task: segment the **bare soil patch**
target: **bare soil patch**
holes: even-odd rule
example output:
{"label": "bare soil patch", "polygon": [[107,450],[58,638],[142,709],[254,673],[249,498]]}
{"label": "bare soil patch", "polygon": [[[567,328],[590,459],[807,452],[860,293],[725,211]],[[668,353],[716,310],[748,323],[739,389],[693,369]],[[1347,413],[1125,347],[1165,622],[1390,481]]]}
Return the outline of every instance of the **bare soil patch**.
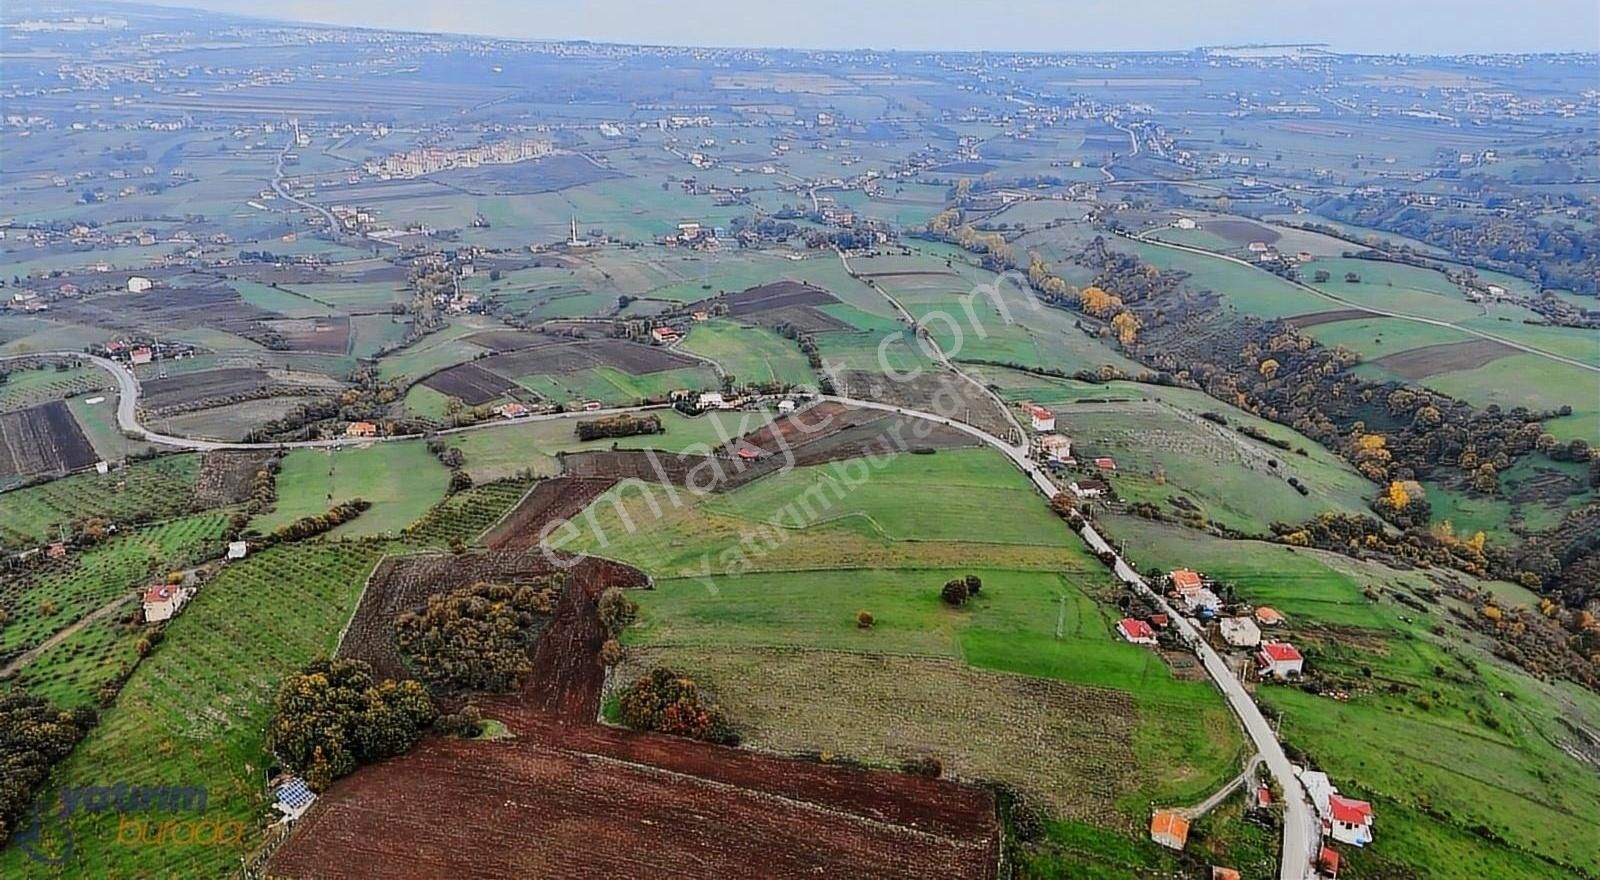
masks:
{"label": "bare soil patch", "polygon": [[275,456],[271,450],[220,450],[203,453],[200,470],[194,488],[194,504],[199,510],[245,502],[250,498],[257,473],[267,469]]}
{"label": "bare soil patch", "polygon": [[786,322],[805,332],[819,332],[850,329],[848,324],[820,310],[819,307],[840,302],[832,293],[808,283],[784,280],[754,287],[719,298],[728,308],[728,316],[748,324],[771,326]]}
{"label": "bare soil patch", "polygon": [[579,513],[617,481],[612,475],[599,474],[587,476],[564,476],[540,481],[483,538],[484,544],[494,550],[520,551],[536,547],[543,529],[550,523],[567,519]]}
{"label": "bare soil patch", "polygon": [[475,363],[466,363],[431,375],[422,380],[421,384],[446,395],[458,398],[467,404],[475,406],[490,402],[502,396],[508,391],[517,387],[515,383],[501,375],[482,368]]}
{"label": "bare soil patch", "polygon": [[893,379],[872,371],[853,370],[845,373],[847,396],[943,415],[956,421],[964,422],[1003,439],[1014,429],[996,401],[970,382],[951,372],[925,372],[909,379]]}
{"label": "bare soil patch", "polygon": [[350,330],[349,318],[344,316],[266,321],[264,325],[283,337],[291,350],[308,351],[331,354],[345,354],[349,348]]}
{"label": "bare soil patch", "polygon": [[1372,363],[1407,380],[1420,380],[1440,373],[1475,369],[1502,358],[1518,354],[1518,350],[1492,340],[1475,339],[1466,341],[1418,347],[1376,359]]}
{"label": "bare soil patch", "polygon": [[1256,241],[1272,244],[1281,238],[1281,234],[1272,228],[1247,220],[1217,219],[1206,219],[1201,224],[1204,229],[1226,239],[1235,245],[1243,246]]}
{"label": "bare soil patch", "polygon": [[1372,313],[1359,309],[1340,309],[1297,315],[1287,319],[1297,327],[1302,329],[1325,324],[1372,317]]}
{"label": "bare soil patch", "polygon": [[507,377],[568,373],[596,367],[610,366],[628,374],[635,375],[699,366],[699,361],[663,348],[613,339],[587,340],[571,340],[559,339],[482,360],[479,365]]}
{"label": "bare soil patch", "polygon": [[64,401],[56,400],[21,410],[0,414],[0,480],[54,473],[66,473],[94,464],[99,457]]}

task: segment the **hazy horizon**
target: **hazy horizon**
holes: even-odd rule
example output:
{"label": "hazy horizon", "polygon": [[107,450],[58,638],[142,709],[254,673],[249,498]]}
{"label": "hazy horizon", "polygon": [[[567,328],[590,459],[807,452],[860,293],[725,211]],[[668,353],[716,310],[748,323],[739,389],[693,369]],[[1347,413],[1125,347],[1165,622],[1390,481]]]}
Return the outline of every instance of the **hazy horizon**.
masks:
{"label": "hazy horizon", "polygon": [[816,0],[804,7],[723,0],[684,0],[670,5],[621,0],[560,3],[488,0],[451,5],[394,3],[390,0],[349,0],[337,5],[301,0],[287,0],[268,11],[246,0],[160,0],[162,5],[324,24],[527,39],[578,40],[639,44],[768,48],[1035,51],[1134,51],[1177,50],[1211,45],[1323,43],[1340,52],[1435,54],[1600,51],[1600,5],[1590,0],[1556,0],[1521,6],[1477,0],[1395,3],[1376,0],[1310,0],[1291,9],[1261,0],[1222,0],[1204,6],[1152,0],[1094,0],[1070,5],[1050,0],[1017,0],[1006,5],[927,0],[914,4]]}

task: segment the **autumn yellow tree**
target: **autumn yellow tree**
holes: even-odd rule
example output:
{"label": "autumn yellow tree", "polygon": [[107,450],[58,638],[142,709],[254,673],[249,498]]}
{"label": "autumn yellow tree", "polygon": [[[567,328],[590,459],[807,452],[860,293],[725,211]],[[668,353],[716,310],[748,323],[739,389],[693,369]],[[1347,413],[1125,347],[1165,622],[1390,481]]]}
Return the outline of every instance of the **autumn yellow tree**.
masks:
{"label": "autumn yellow tree", "polygon": [[1268,358],[1259,365],[1258,370],[1261,376],[1268,380],[1272,380],[1276,375],[1280,366],[1278,361],[1274,359]]}
{"label": "autumn yellow tree", "polygon": [[1082,290],[1079,297],[1083,310],[1096,317],[1104,317],[1113,313],[1121,304],[1121,299],[1097,286],[1090,286]]}
{"label": "autumn yellow tree", "polygon": [[1112,329],[1116,334],[1119,341],[1125,347],[1133,344],[1141,325],[1137,317],[1132,312],[1125,310],[1116,314],[1111,320],[1110,324]]}
{"label": "autumn yellow tree", "polygon": [[1395,510],[1403,509],[1409,502],[1410,498],[1403,485],[1400,481],[1391,481],[1385,494],[1385,501]]}

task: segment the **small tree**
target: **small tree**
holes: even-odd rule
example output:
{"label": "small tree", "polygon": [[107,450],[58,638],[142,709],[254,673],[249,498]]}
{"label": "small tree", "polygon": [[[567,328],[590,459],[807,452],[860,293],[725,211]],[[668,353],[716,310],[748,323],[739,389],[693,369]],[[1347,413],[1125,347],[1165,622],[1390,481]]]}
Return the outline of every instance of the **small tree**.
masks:
{"label": "small tree", "polygon": [[969,592],[964,578],[955,578],[947,582],[942,589],[941,596],[944,602],[952,606],[960,607],[968,600]]}
{"label": "small tree", "polygon": [[965,576],[964,581],[969,596],[975,596],[981,591],[982,583],[981,578],[974,574],[969,574]]}
{"label": "small tree", "polygon": [[865,629],[871,629],[875,624],[875,617],[870,611],[863,609],[857,612],[855,618],[858,628]]}
{"label": "small tree", "polygon": [[611,587],[603,592],[598,604],[598,615],[607,632],[614,637],[637,619],[638,605],[619,588]]}
{"label": "small tree", "polygon": [[619,642],[614,638],[605,640],[600,649],[600,658],[603,665],[609,667],[615,666],[622,659],[622,649]]}

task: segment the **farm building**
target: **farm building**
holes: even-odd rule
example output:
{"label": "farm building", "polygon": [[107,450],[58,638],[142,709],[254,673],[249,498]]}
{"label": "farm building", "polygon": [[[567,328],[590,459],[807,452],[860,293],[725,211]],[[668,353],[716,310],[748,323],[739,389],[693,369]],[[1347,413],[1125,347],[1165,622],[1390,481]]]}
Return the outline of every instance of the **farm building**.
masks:
{"label": "farm building", "polygon": [[363,421],[357,421],[349,424],[346,429],[345,434],[350,437],[372,437],[377,435],[377,426],[371,422]]}
{"label": "farm building", "polygon": [[1225,642],[1230,646],[1247,648],[1259,645],[1261,638],[1261,633],[1255,622],[1249,617],[1222,618],[1219,625],[1221,634]]}
{"label": "farm building", "polygon": [[1198,225],[1193,218],[1185,217],[1181,217],[1176,220],[1172,224],[1174,228],[1182,230],[1192,230],[1196,229]]}
{"label": "farm building", "polygon": [[1037,432],[1046,432],[1053,431],[1055,427],[1055,414],[1048,409],[1030,404],[1024,404],[1024,410],[1029,414],[1032,429]]}
{"label": "farm building", "polygon": [[47,557],[53,559],[58,559],[66,557],[67,553],[66,546],[62,543],[54,543],[49,546],[46,552]]}
{"label": "farm building", "polygon": [[705,392],[700,394],[697,403],[698,408],[702,410],[717,409],[723,409],[727,408],[727,404],[723,396],[720,392]]}
{"label": "farm building", "polygon": [[1038,443],[1039,452],[1049,461],[1062,462],[1067,462],[1071,460],[1071,442],[1069,438],[1059,434],[1051,434],[1040,436]]}
{"label": "farm building", "polygon": [[133,276],[128,279],[126,286],[127,290],[132,293],[141,293],[149,290],[153,287],[153,283],[150,279],[140,276]]}
{"label": "farm building", "polygon": [[1157,643],[1152,627],[1145,621],[1134,618],[1124,618],[1119,623],[1117,628],[1119,633],[1123,638],[1131,643],[1153,645]]}
{"label": "farm building", "polygon": [[1107,457],[1094,458],[1094,464],[1097,469],[1116,472],[1117,467],[1114,459]]}
{"label": "farm building", "polygon": [[1262,676],[1284,679],[1292,675],[1299,676],[1303,670],[1303,657],[1295,647],[1286,642],[1267,642],[1262,644],[1257,656],[1258,665]]}
{"label": "farm building", "polygon": [[597,411],[603,408],[603,404],[599,401],[590,400],[584,403],[583,406],[583,410],[587,412],[592,412]]}
{"label": "farm building", "polygon": [[527,415],[529,411],[525,405],[519,402],[510,402],[495,408],[495,412],[502,417],[508,419],[515,419]]}
{"label": "farm building", "polygon": [[143,613],[146,621],[152,623],[170,619],[180,610],[188,597],[188,592],[180,587],[162,584],[149,586],[143,597]]}
{"label": "farm building", "polygon": [[1174,850],[1180,851],[1185,847],[1190,824],[1189,820],[1181,813],[1175,810],[1158,810],[1151,816],[1150,835],[1153,841]]}
{"label": "farm building", "polygon": [[148,347],[138,347],[133,349],[129,353],[130,363],[135,366],[147,364],[151,363],[153,359],[153,351]]}
{"label": "farm building", "polygon": [[1067,488],[1080,498],[1092,498],[1101,497],[1107,494],[1110,488],[1109,484],[1099,479],[1084,479],[1072,482]]}
{"label": "farm building", "polygon": [[1269,248],[1268,244],[1263,241],[1253,241],[1248,244],[1248,250],[1252,253],[1265,253]]}
{"label": "farm building", "polygon": [[228,542],[227,554],[226,558],[230,560],[242,559],[246,558],[248,551],[248,543],[244,540]]}
{"label": "farm building", "polygon": [[1169,581],[1172,589],[1180,593],[1187,593],[1199,590],[1203,587],[1203,581],[1199,573],[1186,569],[1181,569],[1170,572]]}
{"label": "farm building", "polygon": [[790,414],[794,412],[797,404],[791,399],[783,399],[777,405],[777,410],[780,415]]}
{"label": "farm building", "polygon": [[678,332],[672,328],[666,326],[653,328],[650,333],[652,341],[659,344],[668,344],[676,341],[680,338]]}
{"label": "farm building", "polygon": [[1254,613],[1256,621],[1263,626],[1277,626],[1283,624],[1285,620],[1284,616],[1277,610],[1270,607],[1263,606],[1256,609]]}

